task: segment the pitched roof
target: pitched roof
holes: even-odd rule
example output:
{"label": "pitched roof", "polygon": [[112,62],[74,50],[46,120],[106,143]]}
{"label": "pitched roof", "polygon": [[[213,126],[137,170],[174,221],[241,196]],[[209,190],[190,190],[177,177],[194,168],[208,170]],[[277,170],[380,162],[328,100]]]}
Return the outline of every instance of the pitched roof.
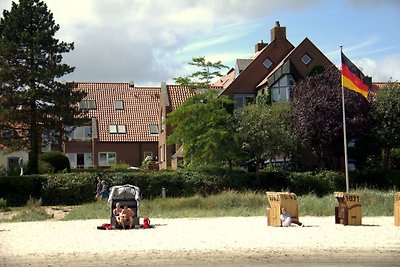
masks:
{"label": "pitched roof", "polygon": [[243,71],[253,60],[254,59],[237,59],[236,62],[237,67],[239,72]]}
{"label": "pitched roof", "polygon": [[[178,107],[185,101],[189,98],[195,95],[197,93],[191,91],[186,87],[185,87],[178,85],[166,85],[171,109],[173,110]],[[217,90],[219,90],[218,91],[223,89],[223,87],[218,85],[212,85],[211,84],[210,89]],[[198,93],[203,91],[199,90]]]}
{"label": "pitched roof", "polygon": [[214,84],[215,86],[219,86],[225,88],[227,88],[232,82],[235,78],[235,70],[236,69],[232,68],[226,73],[228,74],[224,75],[217,80]]}
{"label": "pitched roof", "polygon": [[188,88],[180,86],[181,85],[167,85],[167,89],[171,108],[173,110],[178,107],[186,100],[191,97],[195,95],[195,93],[190,91]]}
{"label": "pitched roof", "polygon": [[[87,82],[75,82],[75,89],[83,91],[87,93],[86,100],[96,100],[96,109],[90,109],[87,116],[90,118],[96,118],[98,131],[98,141],[103,142],[158,142],[158,134],[150,134],[150,125],[158,125],[160,94],[160,87],[134,87],[127,83],[109,83]],[[109,125],[125,125],[126,133],[109,133]],[[115,108],[115,100],[123,100],[123,109],[119,110]]]}
{"label": "pitched roof", "polygon": [[[267,45],[261,50],[256,52],[253,56],[251,61],[248,61],[249,64],[242,71],[220,94],[231,94],[236,90],[240,90],[242,94],[249,88],[253,89],[272,71],[263,65],[266,59],[270,60],[276,64],[282,61],[282,60],[294,47],[286,38],[286,36],[282,36],[284,37],[279,39],[274,39]],[[244,84],[247,88],[243,88]]]}

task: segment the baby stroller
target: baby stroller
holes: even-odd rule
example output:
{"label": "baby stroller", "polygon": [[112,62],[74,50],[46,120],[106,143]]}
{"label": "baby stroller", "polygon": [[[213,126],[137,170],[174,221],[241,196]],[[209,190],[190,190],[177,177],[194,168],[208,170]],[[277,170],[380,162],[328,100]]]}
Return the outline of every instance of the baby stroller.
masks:
{"label": "baby stroller", "polygon": [[[110,223],[112,227],[117,227],[116,219],[113,213],[113,209],[116,207],[116,203],[120,203],[121,208],[128,206],[135,213],[134,222],[134,228],[140,227],[139,220],[139,214],[140,196],[140,192],[139,187],[128,184],[124,185],[121,185],[110,187],[110,192],[108,200],[108,204],[110,207]],[[130,225],[125,225],[128,226]]]}

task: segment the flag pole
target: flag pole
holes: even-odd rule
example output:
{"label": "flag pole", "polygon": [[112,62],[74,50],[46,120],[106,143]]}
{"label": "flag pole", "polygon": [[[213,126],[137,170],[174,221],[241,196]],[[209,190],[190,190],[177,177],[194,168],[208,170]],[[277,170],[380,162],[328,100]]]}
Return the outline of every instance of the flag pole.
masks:
{"label": "flag pole", "polygon": [[[349,190],[349,183],[348,164],[347,145],[346,123],[345,120],[346,116],[345,115],[345,108],[343,80],[343,75],[341,75],[341,80],[342,100],[342,105],[343,123],[344,149],[345,172],[346,182],[346,191],[348,194]],[[340,46],[341,56],[342,54],[342,46]],[[341,65],[341,72],[342,70],[342,63]]]}

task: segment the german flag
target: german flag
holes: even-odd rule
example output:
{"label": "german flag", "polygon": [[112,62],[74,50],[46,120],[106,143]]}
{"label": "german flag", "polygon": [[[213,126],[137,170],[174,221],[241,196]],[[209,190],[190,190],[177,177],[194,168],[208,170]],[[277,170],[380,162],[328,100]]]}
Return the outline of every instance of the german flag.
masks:
{"label": "german flag", "polygon": [[348,89],[355,91],[361,94],[366,98],[368,98],[369,86],[369,80],[351,61],[342,53],[341,52],[342,72],[342,86],[347,88]]}

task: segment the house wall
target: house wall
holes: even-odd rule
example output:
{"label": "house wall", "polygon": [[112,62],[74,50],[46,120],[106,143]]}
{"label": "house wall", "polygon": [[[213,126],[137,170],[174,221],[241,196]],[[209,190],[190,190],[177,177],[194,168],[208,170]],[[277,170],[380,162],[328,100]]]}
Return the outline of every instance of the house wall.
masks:
{"label": "house wall", "polygon": [[160,102],[160,107],[159,130],[158,154],[159,169],[166,169],[171,167],[171,145],[167,145],[167,138],[172,132],[171,127],[163,123],[168,113],[172,111],[169,101],[169,97],[167,88],[165,83],[162,83],[161,87]]}
{"label": "house wall", "polygon": [[158,156],[157,145],[159,144],[156,142],[99,142],[95,141],[93,144],[90,142],[69,142],[65,144],[65,148],[64,153],[93,153],[93,163],[95,167],[98,167],[98,158],[100,152],[115,152],[117,156],[117,164],[125,163],[133,166],[140,167],[144,158],[144,152],[152,152],[153,156]]}
{"label": "house wall", "polygon": [[[223,93],[233,98],[234,94],[241,93],[255,93],[256,86],[272,71],[275,67],[294,47],[286,38],[286,28],[278,26],[271,29],[271,34],[272,42],[265,47],[261,52],[253,61],[227,88]],[[262,64],[268,57],[274,64],[268,69]]]}
{"label": "house wall", "polygon": [[[318,65],[324,66],[326,68],[332,65],[332,63],[314,44],[307,38],[305,38],[290,56],[291,62],[302,77],[307,77],[313,68]],[[306,66],[300,59],[307,53],[313,60]]]}
{"label": "house wall", "polygon": [[144,152],[152,152],[153,157],[158,155],[157,150],[157,142],[130,142],[128,143],[97,143],[95,146],[95,155],[94,155],[96,166],[98,163],[98,157],[100,152],[116,152],[117,156],[117,164],[127,163],[131,166],[140,167],[144,158]]}
{"label": "house wall", "polygon": [[0,166],[5,168],[8,172],[8,158],[12,158],[13,157],[18,158],[22,158],[25,165],[28,161],[28,154],[27,152],[22,150],[9,153],[3,150],[0,150]]}

